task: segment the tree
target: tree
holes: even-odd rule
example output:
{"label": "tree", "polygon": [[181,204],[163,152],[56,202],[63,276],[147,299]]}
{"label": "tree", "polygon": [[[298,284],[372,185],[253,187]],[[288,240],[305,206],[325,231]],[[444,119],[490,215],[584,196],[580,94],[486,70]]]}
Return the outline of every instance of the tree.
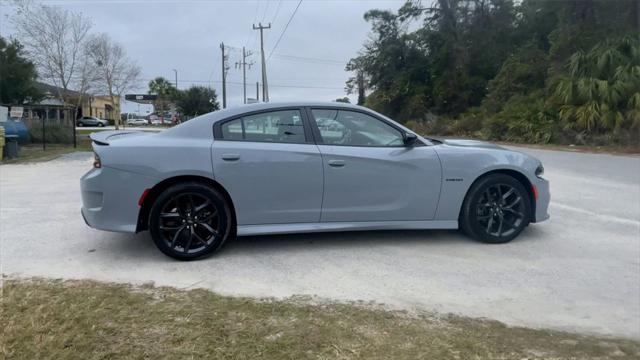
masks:
{"label": "tree", "polygon": [[18,41],[14,40],[8,44],[4,38],[0,37],[0,103],[5,104],[21,104],[26,101],[30,101],[37,100],[41,95],[35,86],[37,75],[34,64],[24,57],[22,45]]}
{"label": "tree", "polygon": [[568,126],[587,132],[599,132],[631,127],[640,128],[640,41],[637,36],[628,36],[621,39],[605,41],[595,46],[588,52],[579,51],[572,55],[567,65],[568,75],[560,80],[555,90],[555,96],[560,102],[560,117]]}
{"label": "tree", "polygon": [[345,96],[346,97],[339,98],[334,101],[336,102],[346,103],[350,103],[350,102],[349,98]]}
{"label": "tree", "polygon": [[215,90],[207,87],[199,86],[193,86],[184,91],[180,91],[177,97],[177,106],[181,113],[190,116],[195,116],[218,110],[220,108]]}
{"label": "tree", "polygon": [[170,81],[163,77],[157,77],[148,83],[148,93],[157,95],[157,98],[154,102],[154,110],[162,116],[164,111],[168,108],[170,103],[175,101],[177,97],[178,91],[173,85]]}
{"label": "tree", "polygon": [[[76,109],[80,104],[87,87],[90,83],[86,77],[92,74],[86,63],[86,40],[92,24],[80,14],[54,6],[43,5],[20,0],[17,4],[17,14],[12,20],[18,36],[25,47],[26,55],[36,66],[39,76],[44,80],[58,87],[58,97],[65,103],[70,104],[75,103]],[[79,92],[81,96],[74,95],[71,90]]]}
{"label": "tree", "polygon": [[[112,41],[105,33],[92,37],[88,43],[88,55],[97,71],[100,87],[109,95],[111,103],[114,109],[120,109],[120,104],[116,102],[116,95],[120,100],[125,92],[135,87],[136,83],[139,79],[140,72],[140,68],[126,56],[126,53],[121,45]],[[119,129],[120,118],[115,118],[115,128]]]}

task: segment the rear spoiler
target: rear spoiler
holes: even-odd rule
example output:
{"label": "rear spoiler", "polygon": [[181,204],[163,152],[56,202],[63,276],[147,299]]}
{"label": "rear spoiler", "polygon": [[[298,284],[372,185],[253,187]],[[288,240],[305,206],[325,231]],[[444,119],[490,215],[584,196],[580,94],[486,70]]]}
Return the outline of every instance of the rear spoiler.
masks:
{"label": "rear spoiler", "polygon": [[111,131],[101,131],[92,133],[88,136],[92,141],[98,145],[109,145],[111,138],[115,138],[129,134],[138,134],[142,136],[143,132],[139,131],[113,130]]}

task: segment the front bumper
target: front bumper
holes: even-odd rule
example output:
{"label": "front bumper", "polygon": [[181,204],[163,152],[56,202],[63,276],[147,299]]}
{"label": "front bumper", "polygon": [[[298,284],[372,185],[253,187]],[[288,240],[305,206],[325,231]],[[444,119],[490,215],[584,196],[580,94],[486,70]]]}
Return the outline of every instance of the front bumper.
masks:
{"label": "front bumper", "polygon": [[138,200],[145,189],[153,187],[156,183],[155,178],[107,167],[92,169],[81,178],[80,184],[83,204],[81,210],[82,215],[85,221],[90,227],[101,230],[130,233],[135,233],[137,225],[139,211]]}
{"label": "front bumper", "polygon": [[541,178],[536,178],[536,180],[533,184],[537,189],[538,193],[538,197],[536,202],[535,211],[533,222],[539,222],[547,220],[550,216],[548,212],[550,201],[550,188],[548,180]]}

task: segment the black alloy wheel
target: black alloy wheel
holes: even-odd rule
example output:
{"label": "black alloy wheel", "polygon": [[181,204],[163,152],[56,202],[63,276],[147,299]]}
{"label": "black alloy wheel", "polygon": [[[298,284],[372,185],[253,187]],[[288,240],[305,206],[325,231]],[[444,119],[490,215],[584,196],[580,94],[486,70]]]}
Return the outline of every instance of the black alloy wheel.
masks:
{"label": "black alloy wheel", "polygon": [[229,208],[224,199],[218,192],[203,184],[197,183],[186,183],[173,186],[164,191],[157,199],[151,211],[150,218],[150,230],[156,246],[167,255],[180,260],[191,260],[208,254],[220,248],[228,237],[231,227],[231,216]]}
{"label": "black alloy wheel", "polygon": [[490,243],[504,243],[512,240],[529,224],[531,215],[531,207],[529,195],[522,184],[513,177],[502,174],[492,174],[477,181],[468,192],[461,214],[460,223],[463,230],[477,240]]}

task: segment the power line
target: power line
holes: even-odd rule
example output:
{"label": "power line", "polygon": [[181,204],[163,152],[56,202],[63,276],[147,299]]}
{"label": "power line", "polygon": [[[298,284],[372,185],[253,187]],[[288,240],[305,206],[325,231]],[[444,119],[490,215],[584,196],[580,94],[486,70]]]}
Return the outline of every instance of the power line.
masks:
{"label": "power line", "polygon": [[282,0],[279,0],[278,4],[277,5],[276,10],[273,17],[271,22],[274,23],[279,13],[280,8],[282,3]]}
{"label": "power line", "polygon": [[[292,88],[318,89],[329,89],[333,90],[338,89],[345,89],[342,87],[314,86],[301,85],[293,84],[269,84],[269,87]],[[222,83],[222,80],[215,80],[207,81],[209,80],[189,79],[182,79],[181,82],[192,83]],[[238,85],[242,86],[243,84],[242,82],[226,81],[226,85]],[[141,78],[140,81],[149,81],[154,80],[153,78]]]}
{"label": "power line", "polygon": [[299,0],[299,1],[283,30],[271,51],[268,57],[268,59],[270,59],[273,53],[279,44],[285,33],[288,28],[288,27],[298,10],[303,0]]}
{"label": "power line", "polygon": [[265,10],[264,10],[262,18],[261,17],[261,22],[264,22],[264,20],[266,16],[267,12],[269,8],[270,3],[268,0],[266,3]]}
{"label": "power line", "polygon": [[309,57],[305,57],[290,55],[274,53],[272,55],[281,60],[298,61],[306,62],[323,63],[341,65],[346,65],[347,62],[339,60],[319,58]]}

